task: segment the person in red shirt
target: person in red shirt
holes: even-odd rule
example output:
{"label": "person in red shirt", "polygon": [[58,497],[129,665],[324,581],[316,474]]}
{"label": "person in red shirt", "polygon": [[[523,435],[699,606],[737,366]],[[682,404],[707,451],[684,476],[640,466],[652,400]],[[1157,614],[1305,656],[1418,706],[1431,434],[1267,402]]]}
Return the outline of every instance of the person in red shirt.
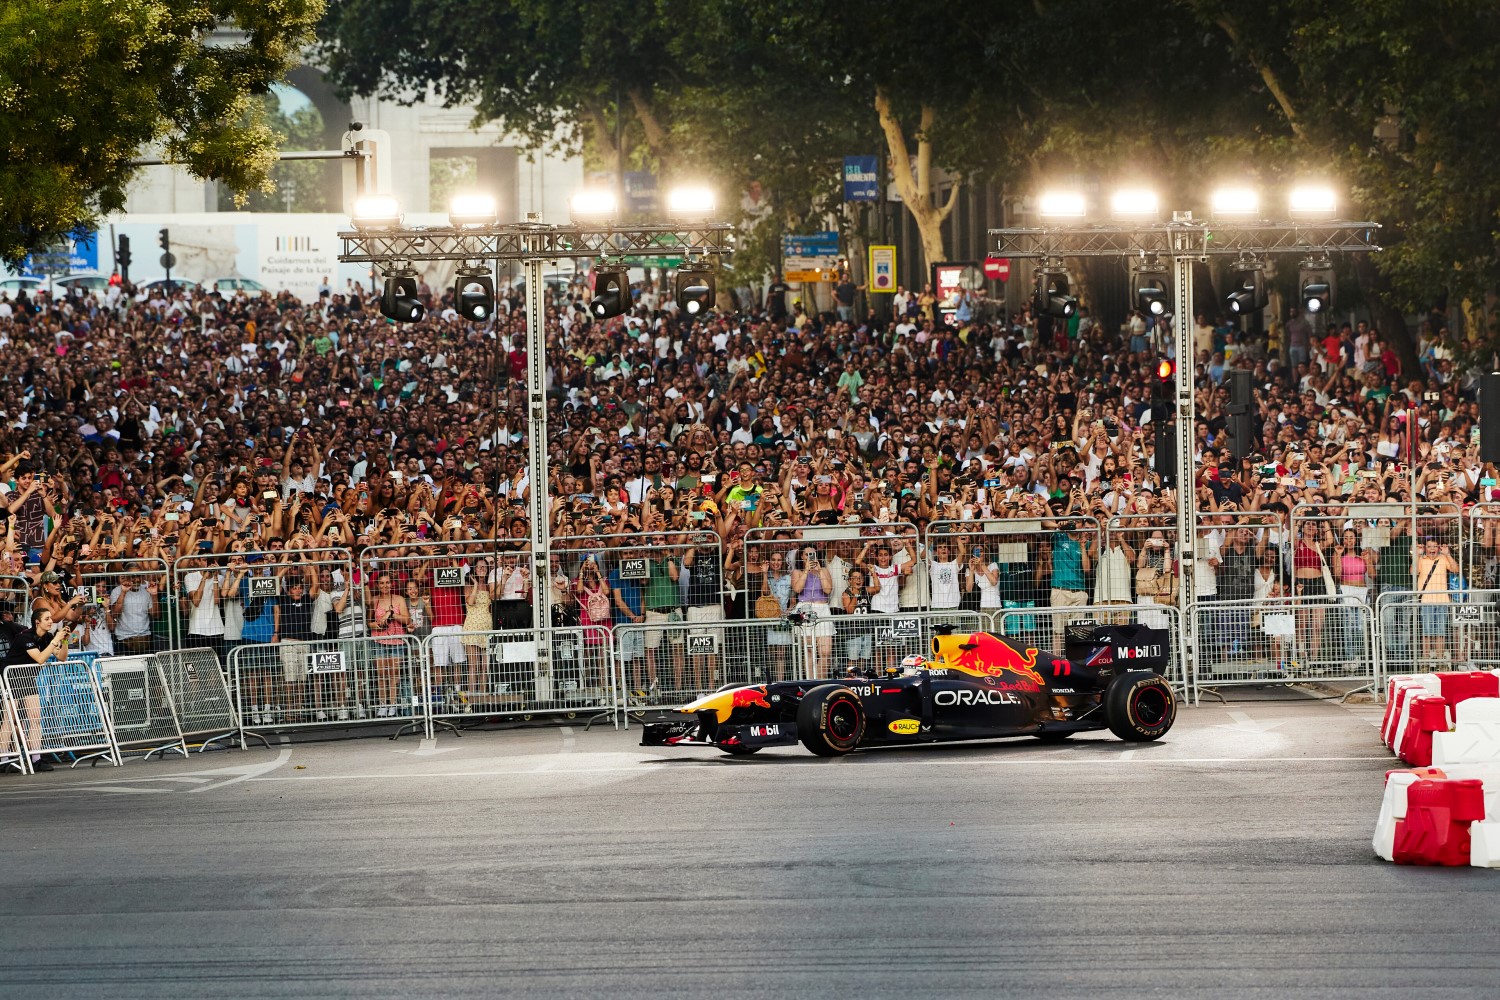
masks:
{"label": "person in red shirt", "polygon": [[455,682],[459,673],[458,669],[467,663],[462,641],[462,634],[465,615],[464,592],[464,566],[456,559],[444,558],[426,562],[420,575],[430,596],[433,624],[431,643],[432,681],[435,690],[442,690],[442,670],[444,666],[453,666]]}
{"label": "person in red shirt", "polygon": [[1341,367],[1341,355],[1342,341],[1337,330],[1330,327],[1320,343],[1325,353],[1325,358],[1330,369],[1337,369]]}

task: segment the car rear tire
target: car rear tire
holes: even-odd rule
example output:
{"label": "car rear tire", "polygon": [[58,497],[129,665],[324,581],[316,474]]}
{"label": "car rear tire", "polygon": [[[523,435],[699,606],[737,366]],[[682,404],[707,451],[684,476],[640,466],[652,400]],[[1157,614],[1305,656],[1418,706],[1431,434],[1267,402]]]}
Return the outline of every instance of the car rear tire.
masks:
{"label": "car rear tire", "polygon": [[1176,704],[1170,685],[1159,675],[1150,671],[1131,671],[1116,677],[1111,683],[1105,694],[1106,714],[1110,730],[1120,739],[1132,742],[1147,742],[1159,739],[1170,730],[1175,720]]}
{"label": "car rear tire", "polygon": [[815,688],[802,698],[797,711],[797,737],[809,751],[820,756],[841,756],[856,749],[864,733],[866,718],[858,695],[847,687],[837,684],[827,684]]}

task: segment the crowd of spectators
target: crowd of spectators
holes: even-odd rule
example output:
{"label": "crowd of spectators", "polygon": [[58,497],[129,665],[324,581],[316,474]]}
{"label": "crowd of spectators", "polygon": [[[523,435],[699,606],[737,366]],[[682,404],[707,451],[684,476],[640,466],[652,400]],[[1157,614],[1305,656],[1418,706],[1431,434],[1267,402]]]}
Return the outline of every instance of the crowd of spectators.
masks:
{"label": "crowd of spectators", "polygon": [[[893,295],[889,308],[811,313],[778,281],[762,299],[748,289],[721,289],[719,312],[689,322],[651,281],[637,283],[627,316],[592,322],[585,277],[550,288],[547,328],[553,615],[602,644],[618,624],[810,613],[804,640],[817,657],[870,659],[865,636],[835,636],[831,618],[920,607],[969,609],[1173,601],[1177,575],[1171,547],[1174,489],[1164,483],[1149,406],[1157,358],[1179,356],[1169,323],[1135,312],[1108,327],[1083,310],[1067,322],[1006,309],[966,292],[951,323],[941,322],[931,290]],[[522,295],[507,284],[492,324],[461,321],[448,291],[427,289],[429,319],[410,326],[384,320],[370,291],[352,284],[314,298],[112,288],[106,296],[0,298],[1,573],[20,620],[43,608],[72,627],[72,647],[101,652],[146,650],[184,641],[225,651],[239,642],[453,632],[444,664],[454,687],[481,688],[482,645],[462,636],[530,622],[524,369]],[[1267,336],[1201,315],[1190,326],[1198,415],[1194,489],[1204,520],[1197,551],[1200,592],[1210,599],[1314,592],[1332,566],[1335,588],[1413,588],[1412,558],[1398,518],[1322,522],[1303,541],[1290,539],[1288,515],[1296,504],[1451,504],[1461,519],[1491,497],[1496,471],[1478,458],[1475,389],[1448,328],[1426,321],[1419,332],[1422,372],[1399,373],[1379,333],[1363,322],[1314,327],[1294,311]],[[354,578],[297,564],[299,550],[379,548],[389,566],[403,555],[450,555],[462,581],[407,571]],[[1255,453],[1234,461],[1226,445],[1227,370],[1249,369],[1256,390]],[[637,684],[680,687],[709,682],[659,643],[629,650]],[[262,557],[272,560],[296,606],[270,607],[244,589]],[[1425,541],[1456,555],[1465,540],[1435,519]],[[654,545],[646,575],[620,572],[625,552]],[[1466,562],[1476,585],[1494,583],[1494,558]],[[976,530],[992,519],[1015,519],[1014,533]],[[838,526],[845,531],[798,536],[805,526]],[[1115,517],[1134,519],[1131,530],[1103,531]]]}

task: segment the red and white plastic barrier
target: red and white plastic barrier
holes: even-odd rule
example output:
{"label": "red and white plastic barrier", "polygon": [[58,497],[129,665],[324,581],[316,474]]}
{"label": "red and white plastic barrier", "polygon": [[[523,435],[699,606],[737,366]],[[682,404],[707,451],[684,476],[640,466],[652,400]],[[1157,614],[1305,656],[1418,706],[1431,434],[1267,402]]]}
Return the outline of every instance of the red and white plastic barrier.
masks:
{"label": "red and white plastic barrier", "polygon": [[1392,677],[1387,688],[1387,712],[1382,724],[1382,738],[1413,770],[1389,771],[1372,847],[1378,856],[1397,863],[1424,865],[1469,865],[1500,869],[1500,674],[1476,671]]}

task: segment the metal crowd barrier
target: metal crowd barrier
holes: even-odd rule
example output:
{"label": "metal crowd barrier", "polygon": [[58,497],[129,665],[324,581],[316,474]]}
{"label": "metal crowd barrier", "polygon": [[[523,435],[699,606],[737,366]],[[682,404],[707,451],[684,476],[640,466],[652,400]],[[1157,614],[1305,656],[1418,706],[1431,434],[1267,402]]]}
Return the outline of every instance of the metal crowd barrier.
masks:
{"label": "metal crowd barrier", "polygon": [[1086,662],[1092,650],[1069,650],[1067,638],[1069,626],[1108,625],[1133,625],[1162,630],[1166,635],[1163,639],[1111,645],[1098,662],[1128,667],[1134,658],[1148,664],[1165,660],[1163,675],[1176,691],[1187,697],[1194,697],[1191,672],[1185,669],[1180,657],[1181,623],[1178,607],[1149,604],[1121,605],[1112,604],[1080,607],[1057,607],[1005,610],[996,615],[995,634],[1035,644],[1041,652],[1061,655],[1079,652]]}
{"label": "metal crowd barrier", "polygon": [[174,750],[186,756],[187,750],[167,686],[157,672],[155,658],[149,654],[99,658],[98,664],[102,692],[117,747],[123,752],[144,752],[145,757]]}
{"label": "metal crowd barrier", "polygon": [[935,627],[943,623],[968,632],[983,629],[981,614],[967,611],[913,612],[890,614],[833,615],[806,620],[793,617],[741,621],[622,624],[614,629],[615,659],[628,712],[666,711],[729,684],[742,685],[774,681],[846,676],[851,667],[897,666],[908,655],[929,655]]}
{"label": "metal crowd barrier", "polygon": [[116,765],[122,762],[100,685],[94,657],[86,656],[29,665],[14,665],[4,668],[3,681],[19,719],[18,731],[23,755],[65,753],[74,756],[73,764],[92,758],[103,758]]}
{"label": "metal crowd barrier", "polygon": [[[1036,576],[1042,562],[1050,557],[1059,532],[1092,549],[1088,570],[1082,572],[1081,587],[1067,590],[1079,604],[1090,604],[1099,597],[1097,573],[1106,538],[1097,517],[1080,515],[1055,518],[1007,518],[972,520],[936,520],[928,526],[923,554],[929,586],[927,607],[933,607],[931,588],[938,544],[946,541],[954,547],[949,560],[958,562],[961,575],[976,552],[985,566],[995,565],[999,575],[996,584],[1002,599],[1018,605],[1050,603],[1055,576],[1043,568],[1040,579]],[[1072,525],[1064,532],[1062,524]]]}
{"label": "metal crowd barrier", "polygon": [[420,641],[410,634],[306,641],[282,640],[277,643],[247,643],[231,649],[227,662],[234,707],[243,732],[261,733],[303,729],[398,724],[420,728],[429,736],[428,715],[431,700],[448,695],[429,691],[427,664]]}
{"label": "metal crowd barrier", "polygon": [[1194,605],[1199,639],[1194,673],[1197,690],[1243,685],[1287,684],[1310,680],[1353,682],[1372,686],[1376,683],[1374,616],[1369,605],[1357,599],[1338,596],[1275,597],[1259,601],[1203,600]]}
{"label": "metal crowd barrier", "polygon": [[[830,605],[837,606],[850,570],[855,567],[859,554],[866,544],[887,543],[893,551],[893,565],[899,567],[911,561],[912,572],[900,580],[899,607],[901,611],[920,611],[926,607],[928,586],[926,562],[918,529],[911,522],[865,522],[842,524],[762,527],[747,529],[743,541],[743,565],[745,574],[771,564],[773,554],[780,553],[784,567],[789,572],[798,569],[806,549],[815,548],[822,565],[829,568],[833,591],[829,596]],[[746,589],[746,604],[752,606],[758,595]],[[875,555],[868,556],[869,566],[875,566]],[[794,593],[791,604],[798,603]]]}
{"label": "metal crowd barrier", "polygon": [[590,628],[549,629],[551,644],[551,669],[544,673],[537,662],[536,633],[532,630],[464,632],[454,636],[427,636],[422,642],[423,659],[430,663],[434,643],[460,642],[468,662],[465,672],[469,682],[447,686],[430,700],[432,718],[454,724],[475,724],[487,718],[528,720],[539,715],[572,718],[581,714],[615,714],[618,692],[613,646],[608,629]]}
{"label": "metal crowd barrier", "polygon": [[216,654],[211,649],[189,648],[155,654],[152,658],[157,677],[170,700],[185,750],[195,746],[202,752],[215,744],[233,739],[241,728],[225,673]]}
{"label": "metal crowd barrier", "polygon": [[25,774],[30,772],[30,760],[20,732],[20,718],[17,707],[8,687],[0,675],[0,769],[13,769]]}
{"label": "metal crowd barrier", "polygon": [[1500,590],[1448,590],[1436,591],[1391,590],[1378,595],[1375,605],[1378,679],[1381,689],[1388,675],[1460,669],[1500,669]]}
{"label": "metal crowd barrier", "polygon": [[[149,613],[149,627],[143,648],[133,653],[137,655],[168,648],[181,640],[173,597],[172,574],[167,561],[159,557],[84,560],[77,564],[76,588],[87,588],[86,595],[88,602],[103,605],[110,604],[118,587],[132,590],[138,587],[145,590],[148,584],[154,585],[156,590]],[[120,622],[116,616],[109,625],[116,652],[124,652],[117,635]]]}
{"label": "metal crowd barrier", "polygon": [[31,589],[29,581],[23,576],[0,576],[0,602],[8,602],[14,610],[15,618],[18,624],[29,626],[31,622]]}

